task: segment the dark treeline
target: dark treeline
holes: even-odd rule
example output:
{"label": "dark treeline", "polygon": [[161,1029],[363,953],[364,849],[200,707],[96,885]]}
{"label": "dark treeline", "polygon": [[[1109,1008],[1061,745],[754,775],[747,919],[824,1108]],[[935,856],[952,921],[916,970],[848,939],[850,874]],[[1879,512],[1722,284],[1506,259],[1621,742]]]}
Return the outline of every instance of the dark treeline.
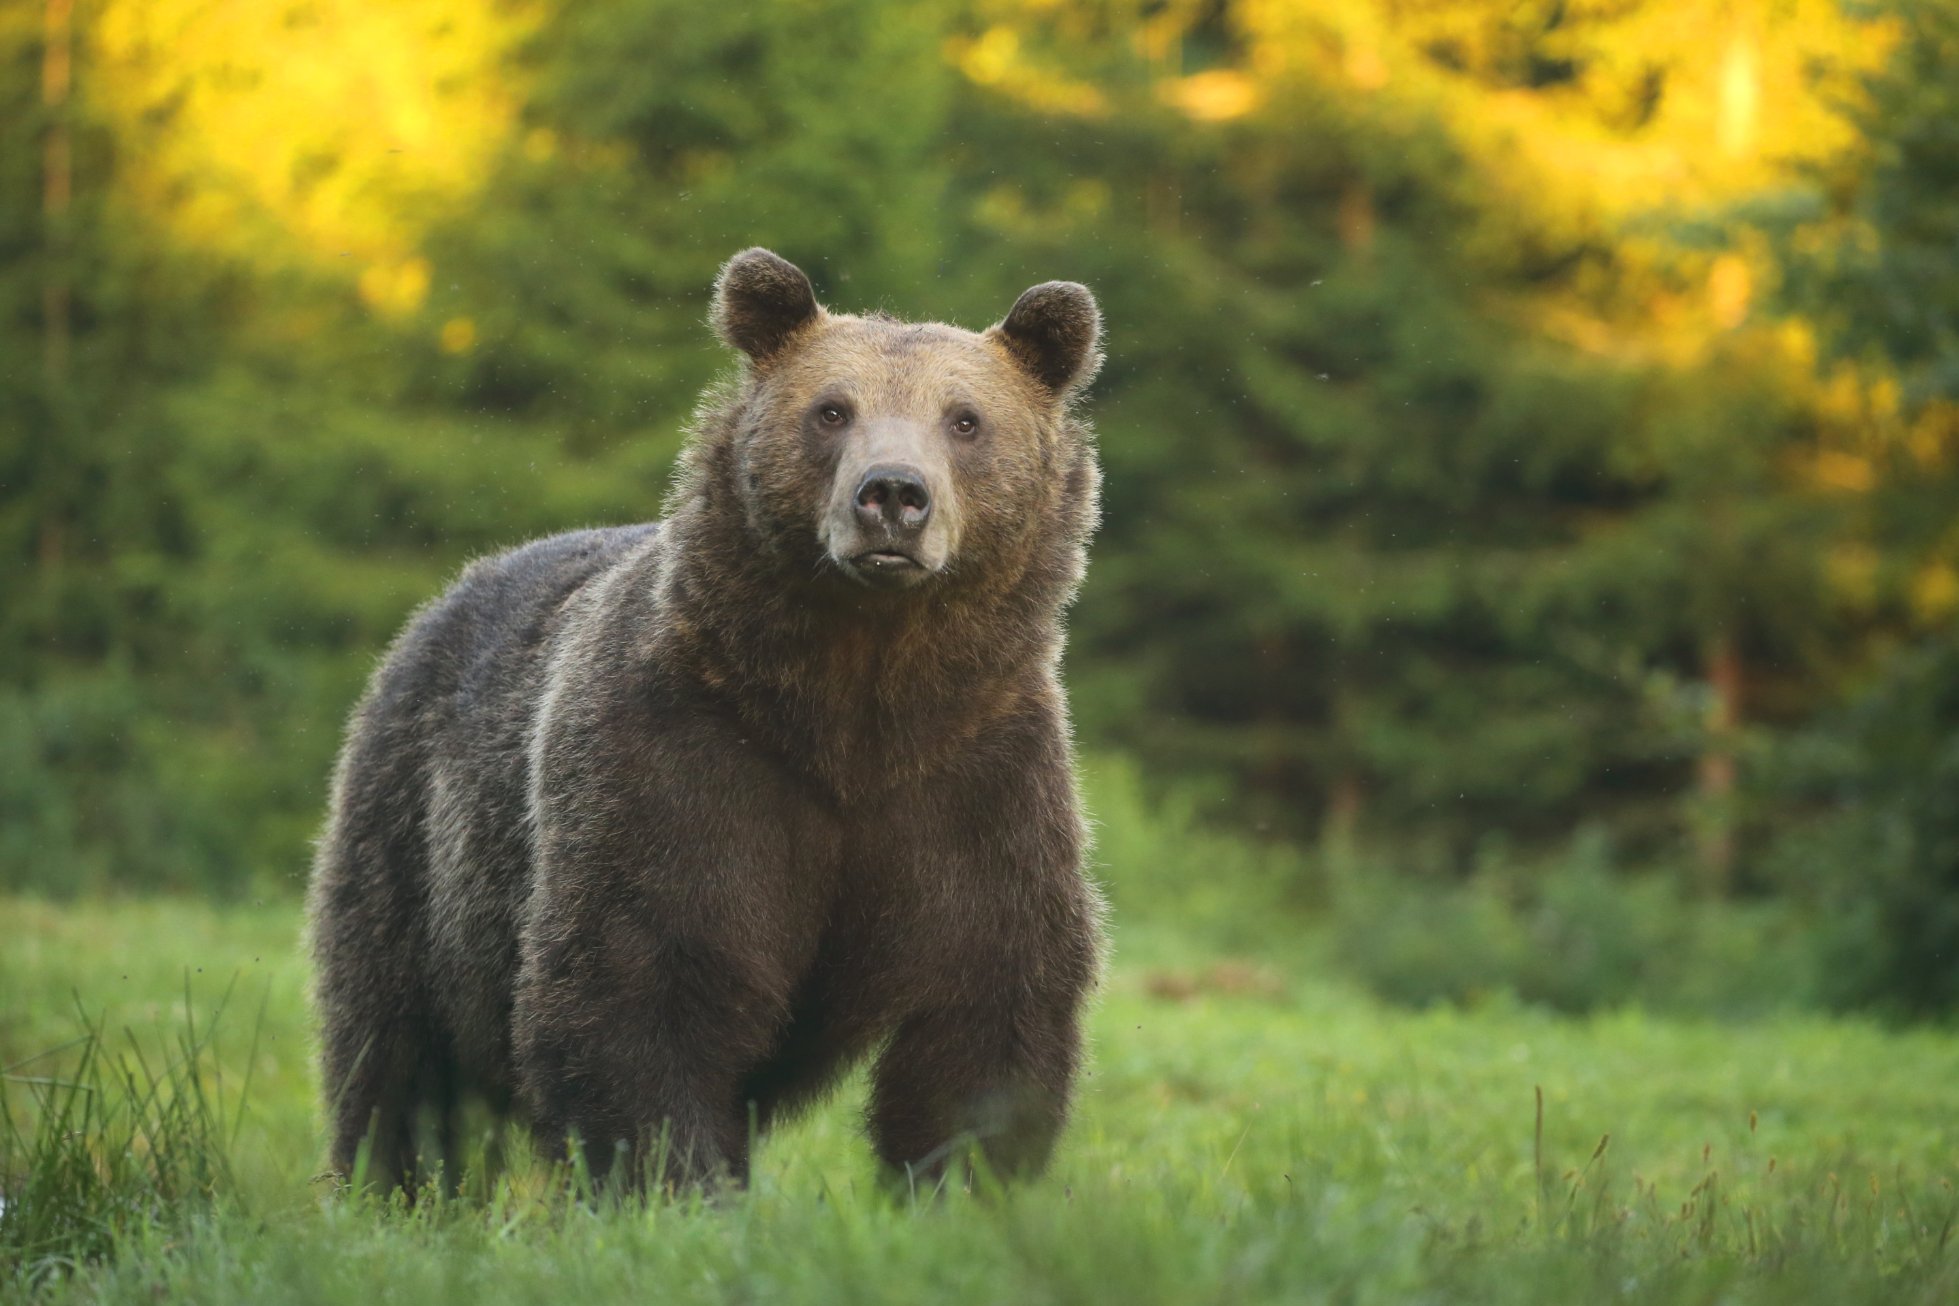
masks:
{"label": "dark treeline", "polygon": [[113,886],[277,890],[301,876],[342,718],[403,616],[470,556],[556,529],[654,516],[694,397],[727,366],[701,323],[716,264],[758,242],[808,267],[830,304],[985,325],[1029,282],[1065,276],[1095,285],[1110,322],[1110,360],[1093,398],[1108,474],[1107,519],[1069,654],[1082,739],[1251,835],[1446,884],[1500,865],[1527,879],[1583,845],[1620,875],[1666,874],[1705,898],[1783,897],[1864,922],[1878,988],[1923,1008],[1959,999],[1959,11],[1950,0],[1868,11],[1827,3],[1291,4],[1276,0],[969,0],[948,4],[362,0],[243,6],[172,0],[35,0],[0,18],[0,884],[56,893]]}

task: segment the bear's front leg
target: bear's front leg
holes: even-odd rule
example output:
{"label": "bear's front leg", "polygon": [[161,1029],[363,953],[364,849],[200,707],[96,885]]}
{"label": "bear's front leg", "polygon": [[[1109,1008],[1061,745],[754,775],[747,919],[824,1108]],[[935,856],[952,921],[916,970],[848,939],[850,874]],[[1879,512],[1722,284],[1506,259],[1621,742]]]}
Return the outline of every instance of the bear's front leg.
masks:
{"label": "bear's front leg", "polygon": [[779,763],[753,749],[725,717],[707,711],[636,662],[634,594],[603,608],[608,620],[626,624],[569,647],[540,721],[534,763],[535,875],[523,922],[512,1032],[520,1081],[541,1145],[576,1141],[596,1175],[623,1168],[624,1183],[676,1186],[745,1180],[750,1128],[742,1085],[765,1062],[789,1025],[793,990],[814,951],[836,834]]}
{"label": "bear's front leg", "polygon": [[1101,899],[1081,869],[1084,835],[1059,708],[1037,709],[969,747],[963,766],[895,800],[879,828],[905,831],[912,842],[895,861],[913,872],[895,885],[892,991],[905,993],[892,1039],[877,1062],[869,1119],[875,1146],[894,1179],[917,1191],[966,1178],[974,1154],[995,1178],[1026,1177],[1043,1169],[1067,1114],[1081,1058],[1083,1007],[1099,971]]}
{"label": "bear's front leg", "polygon": [[517,1060],[540,1144],[580,1149],[594,1178],[630,1189],[741,1184],[747,1179],[750,1130],[739,1092],[744,1075],[765,1056],[783,1016],[782,1003],[750,982],[753,963],[704,938],[677,937],[653,924],[660,916],[615,903],[612,914],[593,914],[572,928],[539,928],[529,938],[514,1011]]}
{"label": "bear's front leg", "polygon": [[970,1179],[970,1161],[977,1154],[992,1177],[1007,1179],[1032,1175],[1043,1168],[1065,1119],[1080,1059],[1079,992],[1058,991],[1009,1002],[941,1009],[914,1015],[901,1026],[878,1061],[869,1116],[876,1149],[894,1182],[914,1193],[932,1192],[948,1181],[962,1185]]}

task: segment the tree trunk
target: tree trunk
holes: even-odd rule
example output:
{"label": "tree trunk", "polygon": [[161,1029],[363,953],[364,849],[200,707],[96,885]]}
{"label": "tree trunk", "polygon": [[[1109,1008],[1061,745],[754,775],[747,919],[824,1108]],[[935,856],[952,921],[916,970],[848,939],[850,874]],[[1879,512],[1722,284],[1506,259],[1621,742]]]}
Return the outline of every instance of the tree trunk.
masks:
{"label": "tree trunk", "polygon": [[1698,768],[1700,802],[1702,813],[1698,842],[1703,887],[1709,897],[1725,897],[1730,889],[1735,856],[1734,813],[1737,777],[1736,738],[1741,719],[1741,699],[1743,691],[1743,663],[1732,636],[1724,632],[1710,642],[1707,653],[1706,675],[1711,692],[1705,722],[1707,740]]}
{"label": "tree trunk", "polygon": [[67,375],[71,333],[71,297],[68,262],[68,212],[72,197],[72,150],[68,110],[72,81],[72,0],[45,0],[43,17],[42,98],[48,119],[43,155],[43,206],[46,261],[43,288],[44,366],[50,385],[59,385]]}

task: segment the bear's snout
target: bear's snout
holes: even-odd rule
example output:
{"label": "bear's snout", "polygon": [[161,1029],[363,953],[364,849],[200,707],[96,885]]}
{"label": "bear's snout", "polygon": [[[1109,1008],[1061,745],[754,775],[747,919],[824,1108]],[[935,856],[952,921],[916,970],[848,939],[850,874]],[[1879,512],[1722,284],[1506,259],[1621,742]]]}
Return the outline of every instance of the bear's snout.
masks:
{"label": "bear's snout", "polygon": [[875,418],[863,423],[837,466],[829,503],[819,534],[833,563],[850,578],[876,588],[907,588],[940,573],[949,561],[958,536],[958,497],[944,449],[921,423],[905,419]]}

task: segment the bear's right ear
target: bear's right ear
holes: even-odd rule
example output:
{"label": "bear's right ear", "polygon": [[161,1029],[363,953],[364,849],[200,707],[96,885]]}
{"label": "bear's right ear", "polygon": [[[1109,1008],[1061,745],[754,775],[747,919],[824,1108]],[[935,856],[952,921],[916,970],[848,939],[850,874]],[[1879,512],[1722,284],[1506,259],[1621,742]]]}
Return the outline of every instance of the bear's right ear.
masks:
{"label": "bear's right ear", "polygon": [[766,249],[754,246],[735,255],[723,266],[717,279],[710,321],[719,338],[759,363],[776,353],[799,329],[823,316],[824,310],[817,302],[807,276],[793,264]]}

